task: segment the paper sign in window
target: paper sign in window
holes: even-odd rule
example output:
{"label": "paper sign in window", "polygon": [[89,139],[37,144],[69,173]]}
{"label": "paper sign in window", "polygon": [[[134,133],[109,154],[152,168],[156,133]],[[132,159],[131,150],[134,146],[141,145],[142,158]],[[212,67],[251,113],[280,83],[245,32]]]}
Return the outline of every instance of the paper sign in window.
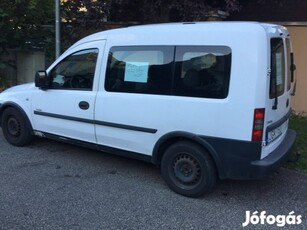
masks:
{"label": "paper sign in window", "polygon": [[147,83],[148,75],[149,63],[147,62],[126,62],[125,72],[124,81],[130,82]]}

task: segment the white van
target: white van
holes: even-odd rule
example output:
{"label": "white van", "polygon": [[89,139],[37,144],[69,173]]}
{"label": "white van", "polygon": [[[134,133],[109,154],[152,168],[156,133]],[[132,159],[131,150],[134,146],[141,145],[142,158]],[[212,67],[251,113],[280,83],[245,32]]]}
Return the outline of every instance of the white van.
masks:
{"label": "white van", "polygon": [[287,157],[295,140],[296,133],[288,128],[288,122],[291,111],[290,100],[292,88],[294,66],[289,33],[283,26],[249,22],[202,22],[198,23],[179,23],[137,26],[100,32],[87,37],[77,42],[62,55],[45,71],[38,72],[33,83],[13,87],[0,94],[0,107],[1,124],[4,135],[8,142],[17,146],[27,145],[34,135],[65,141],[90,147],[107,152],[148,161],[160,167],[164,179],[171,189],[178,193],[187,196],[196,197],[211,191],[217,179],[250,179],[261,178],[275,171]]}

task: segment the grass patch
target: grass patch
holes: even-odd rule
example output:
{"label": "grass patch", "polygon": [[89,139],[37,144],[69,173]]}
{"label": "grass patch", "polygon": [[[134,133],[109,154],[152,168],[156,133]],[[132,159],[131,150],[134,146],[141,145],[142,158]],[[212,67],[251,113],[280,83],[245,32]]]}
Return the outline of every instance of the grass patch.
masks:
{"label": "grass patch", "polygon": [[290,129],[294,129],[297,133],[297,137],[291,158],[295,158],[295,154],[297,151],[300,155],[299,161],[295,162],[291,163],[291,162],[287,163],[286,167],[292,169],[302,172],[307,173],[307,117],[305,116],[292,115],[290,119],[289,127]]}

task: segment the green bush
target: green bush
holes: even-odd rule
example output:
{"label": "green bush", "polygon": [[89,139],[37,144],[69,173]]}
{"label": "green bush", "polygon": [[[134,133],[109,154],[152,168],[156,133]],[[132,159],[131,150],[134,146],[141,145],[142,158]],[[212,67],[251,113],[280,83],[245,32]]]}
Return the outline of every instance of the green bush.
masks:
{"label": "green bush", "polygon": [[295,159],[296,152],[300,155],[299,160],[295,162],[288,162],[286,166],[287,167],[302,172],[307,173],[307,116],[293,115],[292,115],[290,119],[289,127],[290,129],[294,129],[297,133],[297,138],[293,150],[292,154],[291,159]]}

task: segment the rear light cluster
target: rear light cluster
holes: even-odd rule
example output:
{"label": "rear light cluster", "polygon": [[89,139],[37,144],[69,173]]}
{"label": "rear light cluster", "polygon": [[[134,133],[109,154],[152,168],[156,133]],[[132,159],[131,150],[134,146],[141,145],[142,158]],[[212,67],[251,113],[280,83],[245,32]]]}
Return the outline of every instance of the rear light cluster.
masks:
{"label": "rear light cluster", "polygon": [[262,141],[263,135],[264,122],[265,114],[265,109],[263,108],[259,108],[254,110],[253,130],[252,133],[252,141]]}

